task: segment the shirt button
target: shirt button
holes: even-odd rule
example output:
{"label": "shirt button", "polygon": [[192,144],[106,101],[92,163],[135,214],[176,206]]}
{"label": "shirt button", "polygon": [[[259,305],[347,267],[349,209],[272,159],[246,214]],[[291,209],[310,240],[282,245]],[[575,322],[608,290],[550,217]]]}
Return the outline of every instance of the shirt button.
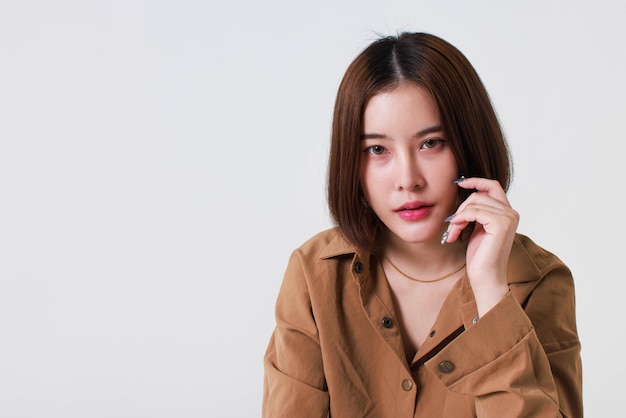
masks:
{"label": "shirt button", "polygon": [[402,381],[402,386],[403,390],[408,391],[410,391],[413,387],[413,383],[410,379],[406,379]]}
{"label": "shirt button", "polygon": [[443,373],[448,374],[452,372],[455,368],[454,362],[453,364],[451,361],[442,361],[438,366],[438,370]]}
{"label": "shirt button", "polygon": [[388,317],[384,317],[381,322],[382,326],[385,328],[390,328],[393,326],[393,322],[392,318]]}
{"label": "shirt button", "polygon": [[354,270],[357,274],[362,272],[363,268],[363,266],[361,262],[356,262],[354,265]]}

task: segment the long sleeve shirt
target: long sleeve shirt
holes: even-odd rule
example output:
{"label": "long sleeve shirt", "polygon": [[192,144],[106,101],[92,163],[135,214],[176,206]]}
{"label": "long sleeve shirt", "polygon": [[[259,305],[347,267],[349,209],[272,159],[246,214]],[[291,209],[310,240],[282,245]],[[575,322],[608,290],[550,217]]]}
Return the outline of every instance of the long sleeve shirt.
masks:
{"label": "long sleeve shirt", "polygon": [[379,261],[375,256],[358,250],[344,240],[334,228],[317,235],[292,253],[276,304],[276,327],[266,352],[263,412],[264,418],[285,417],[395,417],[455,417],[582,417],[582,378],[579,340],[576,328],[573,278],[569,270],[558,258],[519,233],[515,238],[508,266],[509,294],[479,320],[472,290],[466,275],[458,280],[445,301],[426,340],[420,347],[411,362],[407,361],[390,289]]}

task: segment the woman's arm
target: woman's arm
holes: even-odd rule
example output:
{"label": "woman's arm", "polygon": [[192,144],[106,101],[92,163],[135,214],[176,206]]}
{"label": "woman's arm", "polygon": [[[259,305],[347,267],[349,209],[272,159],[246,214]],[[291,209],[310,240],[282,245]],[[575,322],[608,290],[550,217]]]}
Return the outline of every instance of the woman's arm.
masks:
{"label": "woman's arm", "polygon": [[[434,357],[427,362],[426,366],[449,390],[473,396],[476,401],[477,417],[582,417],[582,410],[580,344],[576,335],[575,316],[570,303],[560,303],[565,299],[573,300],[573,290],[571,278],[554,276],[544,279],[530,296],[527,307],[530,312],[526,313],[511,293]],[[534,327],[529,315],[542,324],[539,329]],[[559,298],[552,299],[554,290],[561,292]],[[440,366],[453,364],[453,370]],[[547,304],[552,304],[552,309],[542,309]],[[546,334],[544,343],[538,333]]]}
{"label": "woman's arm", "polygon": [[263,404],[263,418],[317,417],[327,418],[329,408],[329,396],[326,388],[318,333],[312,311],[309,292],[298,253],[294,253],[290,260],[276,303],[276,328],[271,338],[264,360],[265,374]]}
{"label": "woman's arm", "polygon": [[[580,345],[576,330],[573,280],[569,271],[558,258],[542,250],[536,251],[535,258],[527,262],[537,263],[540,279],[536,287],[525,300],[518,301],[508,290],[508,264],[519,216],[510,206],[506,195],[497,181],[478,178],[470,178],[457,182],[461,188],[477,190],[462,203],[451,221],[447,241],[454,242],[468,224],[475,223],[467,248],[467,273],[475,297],[480,320],[429,361],[428,366],[449,389],[474,396],[479,416],[516,417],[520,416],[575,417],[582,416]],[[455,368],[439,366],[445,362],[453,363]]]}

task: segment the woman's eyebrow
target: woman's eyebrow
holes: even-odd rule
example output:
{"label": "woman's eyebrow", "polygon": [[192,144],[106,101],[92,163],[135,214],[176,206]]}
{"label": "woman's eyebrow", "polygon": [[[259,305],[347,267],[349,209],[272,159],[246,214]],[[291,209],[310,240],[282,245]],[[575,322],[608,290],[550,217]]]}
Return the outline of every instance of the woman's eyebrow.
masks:
{"label": "woman's eyebrow", "polygon": [[443,132],[443,129],[441,125],[437,125],[435,126],[429,127],[417,132],[415,136],[418,138],[425,136],[429,134],[439,132]]}
{"label": "woman's eyebrow", "polygon": [[371,133],[367,133],[365,134],[361,134],[360,137],[361,140],[374,139],[385,139],[388,137],[387,136],[383,134]]}
{"label": "woman's eyebrow", "polygon": [[[431,127],[426,128],[416,133],[415,136],[416,138],[420,138],[429,134],[443,131],[442,125],[436,125]],[[388,139],[387,135],[375,133],[365,133],[360,135],[360,140],[375,139]]]}

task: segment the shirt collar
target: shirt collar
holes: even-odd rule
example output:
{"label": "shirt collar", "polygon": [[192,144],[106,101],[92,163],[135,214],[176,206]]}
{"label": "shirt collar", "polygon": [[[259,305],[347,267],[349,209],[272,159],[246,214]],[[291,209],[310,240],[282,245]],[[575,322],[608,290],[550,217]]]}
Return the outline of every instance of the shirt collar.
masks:
{"label": "shirt collar", "polygon": [[[541,255],[534,246],[528,245],[530,241],[528,237],[517,233],[514,241],[508,265],[508,283],[516,283],[535,282],[541,279],[541,272],[533,258]],[[337,229],[335,235],[329,243],[320,251],[319,256],[322,259],[328,259],[348,255],[355,255],[359,252],[356,247],[348,242]]]}
{"label": "shirt collar", "polygon": [[357,254],[358,250],[344,238],[338,230],[335,230],[335,235],[332,239],[321,251],[319,255],[320,259],[328,259],[340,256]]}
{"label": "shirt collar", "polygon": [[514,241],[509,261],[507,274],[509,283],[516,283],[535,282],[541,279],[542,274],[535,261],[536,258],[545,256],[546,252],[536,245],[528,245],[532,243],[529,238],[521,234],[517,234]]}

